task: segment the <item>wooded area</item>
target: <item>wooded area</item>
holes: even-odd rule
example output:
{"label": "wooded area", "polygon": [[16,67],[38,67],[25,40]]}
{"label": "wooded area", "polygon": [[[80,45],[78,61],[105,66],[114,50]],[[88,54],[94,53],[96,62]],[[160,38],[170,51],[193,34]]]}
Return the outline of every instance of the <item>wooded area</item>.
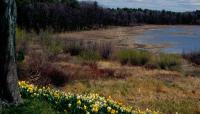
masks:
{"label": "wooded area", "polygon": [[50,28],[57,32],[61,31],[72,30],[81,30],[85,29],[98,28],[104,26],[125,26],[145,24],[164,24],[171,25],[175,24],[200,25],[200,11],[188,12],[175,12],[162,10],[162,11],[144,9],[120,8],[115,9],[107,8],[100,7],[97,2],[78,2],[75,0],[64,0],[60,1],[52,0],[45,1],[39,0],[27,0],[29,1],[21,0],[17,0],[18,12],[18,26],[27,30],[33,29],[38,31],[41,30],[45,30]]}

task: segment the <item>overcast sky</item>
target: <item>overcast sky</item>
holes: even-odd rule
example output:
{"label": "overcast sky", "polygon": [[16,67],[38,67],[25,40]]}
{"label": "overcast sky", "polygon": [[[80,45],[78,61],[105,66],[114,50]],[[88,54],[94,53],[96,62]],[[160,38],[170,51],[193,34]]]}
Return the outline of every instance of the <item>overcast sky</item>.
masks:
{"label": "overcast sky", "polygon": [[[96,1],[101,5],[103,5],[105,7],[115,8],[120,7],[137,8],[142,8],[153,9],[162,10],[162,9],[174,11],[190,11],[199,9],[200,11],[200,0],[94,0]],[[78,0],[81,1],[95,1],[93,0]]]}

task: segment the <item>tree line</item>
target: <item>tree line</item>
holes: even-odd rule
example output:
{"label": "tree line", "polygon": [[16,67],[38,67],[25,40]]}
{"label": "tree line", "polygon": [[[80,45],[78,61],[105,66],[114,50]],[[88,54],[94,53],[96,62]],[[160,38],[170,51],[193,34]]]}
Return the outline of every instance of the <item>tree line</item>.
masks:
{"label": "tree line", "polygon": [[18,26],[27,30],[35,30],[39,32],[41,30],[45,30],[50,28],[56,32],[62,31],[73,30],[81,30],[86,29],[97,28],[105,26],[128,26],[142,24],[168,24],[170,25],[177,24],[200,25],[200,10],[195,11],[191,12],[175,12],[162,10],[162,11],[144,9],[122,8],[113,9],[111,8],[106,8],[99,6],[97,2],[78,2],[75,0],[17,0],[18,18]]}

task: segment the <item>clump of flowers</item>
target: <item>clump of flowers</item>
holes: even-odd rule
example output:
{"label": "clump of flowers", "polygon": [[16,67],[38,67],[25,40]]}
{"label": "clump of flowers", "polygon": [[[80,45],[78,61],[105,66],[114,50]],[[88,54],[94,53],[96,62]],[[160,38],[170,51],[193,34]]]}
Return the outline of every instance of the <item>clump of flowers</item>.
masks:
{"label": "clump of flowers", "polygon": [[35,86],[31,84],[26,83],[25,81],[21,81],[20,83],[19,81],[20,90],[22,97],[27,98],[37,98],[45,100],[50,103],[51,103],[53,107],[59,111],[64,113],[77,114],[161,114],[160,112],[148,110],[144,111],[140,111],[139,109],[135,110],[134,111],[131,107],[127,107],[120,103],[116,102],[109,98],[108,99],[97,94],[87,94],[81,95],[77,94],[65,93],[58,90],[52,89],[48,87],[41,87]]}

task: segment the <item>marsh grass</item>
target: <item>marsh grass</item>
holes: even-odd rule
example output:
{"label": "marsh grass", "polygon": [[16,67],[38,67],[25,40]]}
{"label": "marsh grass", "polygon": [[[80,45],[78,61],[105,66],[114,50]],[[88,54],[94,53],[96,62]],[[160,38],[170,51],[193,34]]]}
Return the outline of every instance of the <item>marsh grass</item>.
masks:
{"label": "marsh grass", "polygon": [[157,55],[147,51],[142,50],[128,49],[124,49],[126,50],[121,50],[117,52],[117,58],[120,62],[123,65],[127,64],[131,65],[142,66],[156,68],[170,70],[176,70],[180,69],[181,63],[181,57],[179,55],[171,54],[166,54],[162,53],[158,54]]}
{"label": "marsh grass", "polygon": [[161,53],[158,57],[156,61],[154,62],[157,64],[158,68],[162,69],[171,70],[179,70],[181,66],[181,57],[179,55],[171,54],[167,54]]}
{"label": "marsh grass", "polygon": [[[127,104],[140,107],[145,109],[148,107],[154,110],[159,110],[165,113],[172,113],[176,112],[190,114],[198,114],[200,111],[199,103],[195,102],[199,100],[194,98],[199,97],[199,79],[195,77],[190,78],[188,77],[181,77],[185,79],[180,79],[180,76],[174,76],[173,71],[165,71],[180,68],[182,58],[178,55],[164,54],[156,54],[141,50],[133,50],[129,49],[116,51],[113,54],[113,46],[108,43],[100,43],[77,41],[66,41],[67,43],[57,39],[57,37],[49,32],[43,33],[37,35],[34,33],[22,33],[23,38],[16,42],[22,42],[25,40],[28,45],[34,43],[40,45],[39,50],[42,50],[42,55],[38,54],[38,49],[34,52],[29,51],[29,57],[25,62],[29,65],[25,66],[28,70],[28,75],[31,80],[35,80],[36,84],[47,85],[46,81],[54,80],[52,84],[56,85],[59,84],[68,92],[79,93],[85,93],[89,92],[94,93],[98,93],[104,96],[111,96],[118,101]],[[37,102],[31,100],[27,102],[31,104],[26,104],[17,108],[11,108],[3,110],[3,114],[23,114],[28,114],[33,112],[33,114],[39,114],[48,112],[52,112],[52,114],[57,114],[47,103],[41,105]],[[58,64],[53,64],[48,58],[48,53],[53,53],[56,55],[62,53],[69,56],[77,61],[80,58],[84,62],[92,66],[92,68],[88,68],[88,66],[82,66],[81,63],[74,64],[70,59],[66,61],[62,61],[63,66],[55,66]],[[107,66],[99,69],[96,63],[101,60],[105,60],[110,63],[118,63],[110,66]],[[73,78],[68,78],[67,72],[73,72]],[[142,68],[147,66],[151,66],[155,69],[149,70]],[[109,56],[116,56],[117,61],[113,61]],[[59,47],[58,51],[52,51],[55,47]],[[121,64],[128,64],[133,66],[121,66]],[[46,75],[47,79],[41,76],[41,74]],[[106,75],[102,78],[97,78],[103,75]],[[28,46],[28,50],[33,47]],[[71,57],[69,54],[75,55]],[[37,106],[32,106],[32,103]],[[67,71],[63,73],[64,69]],[[61,61],[55,61],[59,63]],[[34,113],[35,109],[37,113]],[[18,46],[20,43],[17,43]],[[23,43],[21,43],[22,47]],[[59,50],[63,50],[63,52]],[[70,79],[70,81],[66,80]],[[191,97],[191,99],[187,98]],[[167,70],[160,70],[165,69]]]}
{"label": "marsh grass", "polygon": [[49,55],[56,55],[63,52],[63,46],[59,40],[59,39],[56,38],[51,31],[42,31],[44,32],[40,32],[39,36],[38,34],[39,38],[39,41],[44,48],[42,49],[46,49],[48,51]]}
{"label": "marsh grass", "polygon": [[16,29],[16,40],[17,48],[24,47],[25,48],[28,44],[32,43],[33,39],[36,35],[34,32],[29,32],[29,33],[24,30],[17,28]]}
{"label": "marsh grass", "polygon": [[22,62],[25,58],[25,55],[29,50],[28,51],[29,47],[28,47],[32,42],[32,38],[33,34],[32,33],[28,33],[25,31],[18,28],[16,30],[16,45],[17,43],[16,47],[16,51],[17,59],[18,62]]}
{"label": "marsh grass", "polygon": [[64,52],[66,53],[70,53],[71,56],[75,56],[80,55],[80,53],[84,50],[84,46],[83,48],[81,41],[65,41],[64,48]]}
{"label": "marsh grass", "polygon": [[[88,59],[86,60],[93,59],[94,59],[94,57],[93,55],[96,55],[96,58],[106,59],[105,60],[110,58],[110,57],[113,53],[113,47],[112,43],[108,42],[99,42],[83,41],[66,41],[64,45],[64,52],[66,53],[70,53],[72,57],[73,56],[79,56],[84,58],[82,59]],[[93,57],[91,57],[92,55]],[[97,57],[98,56],[100,57]]]}
{"label": "marsh grass", "polygon": [[88,61],[97,61],[101,59],[101,57],[99,53],[95,51],[83,51],[82,53],[81,51],[80,57],[85,60]]}
{"label": "marsh grass", "polygon": [[127,49],[125,50],[121,50],[118,52],[117,53],[117,57],[121,63],[122,64],[126,64],[137,65],[141,66],[147,64],[151,59],[151,55],[152,57],[151,53],[150,53],[146,51],[140,50],[135,50]]}

